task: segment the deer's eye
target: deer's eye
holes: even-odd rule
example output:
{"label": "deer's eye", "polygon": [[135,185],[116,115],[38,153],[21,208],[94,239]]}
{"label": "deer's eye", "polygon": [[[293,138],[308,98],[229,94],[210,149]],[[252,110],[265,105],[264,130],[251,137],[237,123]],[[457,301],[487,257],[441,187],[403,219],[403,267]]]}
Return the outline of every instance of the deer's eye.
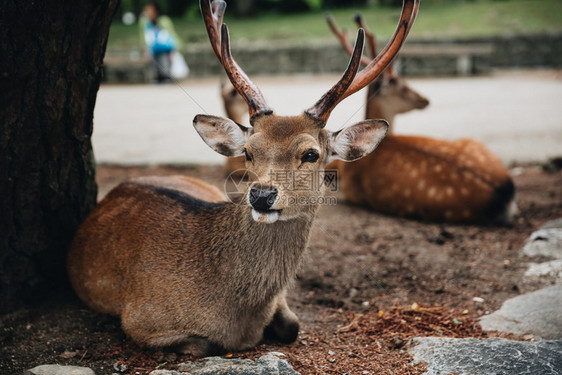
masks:
{"label": "deer's eye", "polygon": [[245,157],[247,161],[252,161],[252,158],[248,153],[245,147],[243,151],[245,156]]}
{"label": "deer's eye", "polygon": [[319,158],[319,153],[315,150],[309,150],[302,156],[301,161],[303,163],[315,163]]}

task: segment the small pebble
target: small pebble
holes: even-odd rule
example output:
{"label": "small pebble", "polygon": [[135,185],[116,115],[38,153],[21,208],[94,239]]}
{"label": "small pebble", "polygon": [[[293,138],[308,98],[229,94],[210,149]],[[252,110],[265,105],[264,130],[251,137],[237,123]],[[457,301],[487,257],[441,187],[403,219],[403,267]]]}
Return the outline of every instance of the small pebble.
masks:
{"label": "small pebble", "polygon": [[327,354],[332,356],[336,353],[331,350],[329,350],[328,352],[329,353]]}
{"label": "small pebble", "polygon": [[128,366],[125,364],[118,362],[117,362],[113,364],[113,369],[118,372],[121,373],[123,373],[127,371],[128,370]]}
{"label": "small pebble", "polygon": [[475,302],[482,303],[484,302],[484,299],[480,297],[473,297],[473,301]]}

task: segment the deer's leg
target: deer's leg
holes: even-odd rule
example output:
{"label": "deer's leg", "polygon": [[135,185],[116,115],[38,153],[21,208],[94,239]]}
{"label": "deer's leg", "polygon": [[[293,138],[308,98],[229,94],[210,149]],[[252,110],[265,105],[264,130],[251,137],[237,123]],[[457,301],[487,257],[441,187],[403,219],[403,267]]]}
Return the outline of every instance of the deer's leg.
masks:
{"label": "deer's leg", "polygon": [[140,314],[141,309],[135,307],[131,304],[124,309],[121,315],[122,327],[125,332],[136,342],[144,346],[154,348],[170,348],[176,352],[186,354],[188,353],[197,356],[221,355],[227,352],[222,346],[211,341],[204,337],[199,336],[177,329],[165,328],[161,326],[154,325],[154,322],[149,319],[147,320],[144,314]]}
{"label": "deer's leg", "polygon": [[270,323],[266,327],[264,331],[264,338],[270,340],[278,341],[284,343],[289,343],[293,342],[297,339],[299,328],[299,322],[295,313],[290,310],[287,304],[284,291],[278,298],[275,313]]}
{"label": "deer's leg", "polygon": [[222,355],[226,354],[228,352],[223,347],[203,337],[191,336],[182,343],[174,347],[174,351],[185,354],[191,354],[198,357],[202,357]]}
{"label": "deer's leg", "polygon": [[129,333],[136,342],[143,342],[145,346],[155,348],[169,348],[178,353],[187,354],[191,354],[198,357],[221,355],[228,353],[221,345],[215,343],[204,337],[188,335],[189,334],[174,332],[160,332],[156,334],[148,334],[143,337],[141,341],[138,336],[138,332],[134,332],[138,337],[132,336],[129,330]]}

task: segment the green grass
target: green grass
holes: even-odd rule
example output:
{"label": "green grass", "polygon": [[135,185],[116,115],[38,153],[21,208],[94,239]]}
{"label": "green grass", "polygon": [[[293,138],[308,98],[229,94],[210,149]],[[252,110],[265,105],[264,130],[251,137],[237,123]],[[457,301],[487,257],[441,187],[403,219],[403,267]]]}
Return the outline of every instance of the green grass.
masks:
{"label": "green grass", "polygon": [[[413,39],[423,37],[462,37],[483,36],[556,30],[562,30],[562,0],[482,0],[459,2],[444,2],[436,0],[430,2],[422,2],[418,18],[409,38]],[[227,8],[225,20],[229,27],[233,43],[245,41],[286,41],[298,43],[305,43],[314,40],[322,40],[333,39],[325,22],[323,11],[291,15],[281,15],[265,14],[255,18],[239,19],[229,17]],[[355,31],[355,27],[351,20],[356,11],[362,12],[370,27],[380,37],[387,38],[393,33],[401,10],[376,6],[367,8],[338,9],[331,11],[339,26]],[[177,32],[187,44],[208,42],[204,26],[200,16],[174,20]],[[108,49],[134,48],[139,46],[139,34],[137,25],[130,26],[114,23],[111,29]]]}

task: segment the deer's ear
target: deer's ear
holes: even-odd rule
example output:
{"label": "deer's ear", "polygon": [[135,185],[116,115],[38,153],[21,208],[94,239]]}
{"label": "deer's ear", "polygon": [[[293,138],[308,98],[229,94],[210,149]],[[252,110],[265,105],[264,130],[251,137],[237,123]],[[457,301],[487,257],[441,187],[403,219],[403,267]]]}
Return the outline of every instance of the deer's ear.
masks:
{"label": "deer's ear", "polygon": [[388,123],[384,120],[366,120],[359,123],[330,134],[328,141],[328,147],[330,158],[339,159],[345,161],[353,161],[361,158],[372,152],[384,137],[388,128]]}
{"label": "deer's ear", "polygon": [[234,157],[243,155],[244,147],[250,135],[250,129],[236,123],[232,120],[214,116],[204,115],[196,115],[193,121],[193,125],[205,143],[218,153],[228,157]]}

